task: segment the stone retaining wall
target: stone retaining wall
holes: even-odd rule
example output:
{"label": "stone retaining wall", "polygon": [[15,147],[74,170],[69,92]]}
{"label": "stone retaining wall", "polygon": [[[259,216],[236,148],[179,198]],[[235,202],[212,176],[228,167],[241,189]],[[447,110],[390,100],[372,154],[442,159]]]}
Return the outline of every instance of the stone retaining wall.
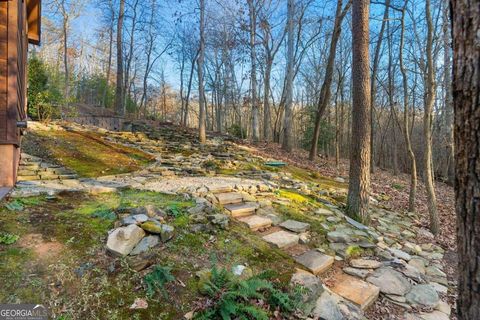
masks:
{"label": "stone retaining wall", "polygon": [[87,125],[99,127],[111,131],[121,131],[124,125],[125,119],[121,117],[109,116],[79,116],[66,119],[69,121],[75,122],[83,125]]}

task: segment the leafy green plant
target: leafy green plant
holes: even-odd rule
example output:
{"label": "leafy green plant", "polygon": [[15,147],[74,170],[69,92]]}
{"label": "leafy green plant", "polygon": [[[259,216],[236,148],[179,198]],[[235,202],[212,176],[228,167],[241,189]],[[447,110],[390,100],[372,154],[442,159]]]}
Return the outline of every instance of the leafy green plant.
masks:
{"label": "leafy green plant", "polygon": [[171,268],[166,266],[162,266],[156,265],[152,272],[148,274],[144,277],[144,282],[146,286],[147,296],[152,298],[156,292],[160,291],[165,298],[167,294],[165,287],[166,284],[175,280],[175,277],[171,273]]}
{"label": "leafy green plant", "polygon": [[[301,295],[291,295],[275,287],[270,280],[275,273],[268,271],[264,272],[246,279],[242,279],[224,268],[218,269],[215,265],[209,274],[208,278],[200,284],[200,292],[208,298],[207,302],[201,304],[206,307],[196,314],[194,319],[198,320],[229,319],[249,319],[268,320],[269,316],[270,308],[279,310],[289,313],[295,310]],[[267,302],[262,307],[259,301]]]}
{"label": "leafy green plant", "polygon": [[348,258],[355,258],[361,256],[362,252],[363,254],[363,249],[360,247],[356,245],[351,245],[349,246],[348,246],[345,252]]}
{"label": "leafy green plant", "polygon": [[5,206],[8,210],[13,211],[21,211],[24,209],[24,205],[23,204],[20,200],[15,200],[10,202],[9,202],[5,204]]}
{"label": "leafy green plant", "polygon": [[394,189],[401,191],[402,190],[406,188],[402,185],[397,183],[393,183],[392,186]]}
{"label": "leafy green plant", "polygon": [[168,206],[167,210],[167,214],[168,214],[176,218],[182,215],[182,211],[178,205],[176,204],[172,204]]}
{"label": "leafy green plant", "polygon": [[93,212],[91,216],[95,218],[98,218],[106,220],[115,220],[116,218],[116,213],[109,209],[99,209],[94,212]]}
{"label": "leafy green plant", "polygon": [[0,244],[4,244],[9,245],[15,243],[19,238],[19,236],[17,235],[12,234],[8,233],[0,233]]}

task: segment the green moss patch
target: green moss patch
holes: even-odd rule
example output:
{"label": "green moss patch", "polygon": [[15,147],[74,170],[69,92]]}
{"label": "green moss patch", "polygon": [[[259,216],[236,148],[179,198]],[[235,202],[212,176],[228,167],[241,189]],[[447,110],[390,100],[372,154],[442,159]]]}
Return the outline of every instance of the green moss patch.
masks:
{"label": "green moss patch", "polygon": [[109,142],[102,138],[100,134],[92,133],[50,130],[52,131],[37,131],[29,133],[24,140],[23,149],[28,153],[69,168],[75,171],[79,175],[85,177],[95,177],[105,175],[126,173],[138,170],[149,162],[153,161],[153,157],[137,149]]}

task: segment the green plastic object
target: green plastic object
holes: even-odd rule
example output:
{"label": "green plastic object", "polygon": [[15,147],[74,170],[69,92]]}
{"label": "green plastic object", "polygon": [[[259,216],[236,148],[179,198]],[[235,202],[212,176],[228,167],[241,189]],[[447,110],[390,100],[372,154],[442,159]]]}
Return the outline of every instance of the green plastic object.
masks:
{"label": "green plastic object", "polygon": [[271,161],[269,162],[265,162],[265,165],[270,166],[277,167],[281,167],[286,166],[286,163],[279,161]]}

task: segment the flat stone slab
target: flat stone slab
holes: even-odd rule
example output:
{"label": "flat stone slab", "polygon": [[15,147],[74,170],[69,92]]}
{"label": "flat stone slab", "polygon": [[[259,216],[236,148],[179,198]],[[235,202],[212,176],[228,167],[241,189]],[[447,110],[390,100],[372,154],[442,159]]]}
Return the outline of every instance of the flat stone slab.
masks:
{"label": "flat stone slab", "polygon": [[241,203],[243,201],[243,197],[242,194],[231,192],[227,192],[229,193],[221,193],[215,194],[216,197],[220,204],[224,205],[229,204]]}
{"label": "flat stone slab", "polygon": [[228,210],[233,217],[242,217],[247,216],[255,212],[255,211],[258,207],[258,204],[254,203],[240,203],[236,204],[232,204],[226,205],[224,206],[226,210]]}
{"label": "flat stone slab", "polygon": [[219,185],[221,186],[209,186],[208,189],[210,192],[215,193],[228,193],[232,191],[232,187],[230,186],[223,186]]}
{"label": "flat stone slab", "polygon": [[410,292],[406,296],[406,298],[409,303],[413,305],[417,305],[429,307],[434,308],[440,303],[440,299],[436,290],[434,286],[427,284],[422,284],[412,287]]}
{"label": "flat stone slab", "polygon": [[382,266],[382,263],[374,260],[360,259],[354,259],[350,261],[350,265],[355,268],[366,269],[376,269]]}
{"label": "flat stone slab", "polygon": [[383,267],[376,270],[372,275],[367,278],[367,281],[379,287],[381,292],[387,294],[404,295],[410,291],[411,287],[411,283],[399,272],[387,267]]}
{"label": "flat stone slab", "polygon": [[293,232],[300,233],[307,231],[310,227],[310,224],[294,220],[287,220],[280,224],[280,228],[281,227],[288,230]]}
{"label": "flat stone slab", "polygon": [[268,218],[263,217],[256,215],[252,215],[240,218],[237,219],[243,223],[247,224],[250,229],[254,231],[264,228],[270,227],[272,223],[272,221]]}
{"label": "flat stone slab", "polygon": [[342,269],[347,274],[358,277],[359,278],[365,279],[371,272],[369,269],[363,269],[348,267]]}
{"label": "flat stone slab", "polygon": [[336,280],[335,286],[332,289],[333,292],[354,303],[363,310],[369,307],[377,298],[381,289],[373,285],[354,277],[345,274],[341,274]]}
{"label": "flat stone slab", "polygon": [[298,235],[293,233],[281,230],[262,237],[264,240],[278,247],[279,248],[284,248],[292,246],[298,244],[299,239]]}
{"label": "flat stone slab", "polygon": [[318,274],[323,272],[330,268],[330,267],[334,262],[334,257],[324,254],[316,250],[311,250],[306,252],[299,256],[295,257],[295,261],[305,267],[314,274]]}

